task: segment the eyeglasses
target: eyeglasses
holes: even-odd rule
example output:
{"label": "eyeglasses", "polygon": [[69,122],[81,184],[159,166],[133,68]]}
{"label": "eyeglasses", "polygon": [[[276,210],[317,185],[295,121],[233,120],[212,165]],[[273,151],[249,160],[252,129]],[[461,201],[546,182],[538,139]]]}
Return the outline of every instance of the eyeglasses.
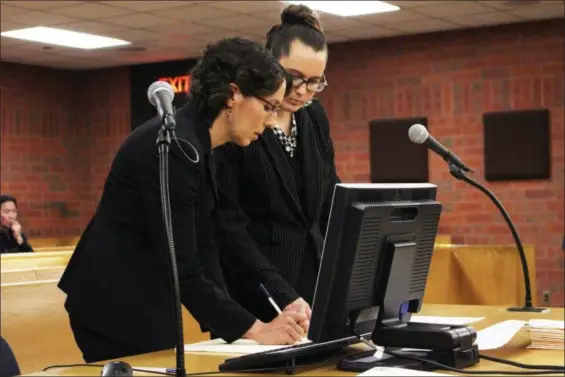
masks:
{"label": "eyeglasses", "polygon": [[321,78],[307,79],[300,75],[295,73],[289,73],[292,77],[292,83],[293,87],[299,87],[305,83],[306,83],[306,87],[309,91],[314,92],[320,92],[324,90],[328,85],[324,74]]}
{"label": "eyeglasses", "polygon": [[279,111],[280,105],[276,105],[265,99],[259,96],[256,96],[256,98],[263,102],[264,106],[264,110],[273,114],[273,115],[277,115],[278,111]]}

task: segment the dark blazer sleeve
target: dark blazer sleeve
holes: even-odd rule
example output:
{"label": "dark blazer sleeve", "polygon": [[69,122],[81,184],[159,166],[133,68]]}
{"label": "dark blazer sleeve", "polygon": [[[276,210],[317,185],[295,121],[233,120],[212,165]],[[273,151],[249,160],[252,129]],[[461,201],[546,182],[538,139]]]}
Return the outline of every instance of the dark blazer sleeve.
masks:
{"label": "dark blazer sleeve", "polygon": [[23,242],[20,246],[19,244],[18,251],[21,252],[32,252],[34,251],[32,247],[29,243],[27,237],[22,233]]}
{"label": "dark blazer sleeve", "polygon": [[322,206],[320,220],[320,230],[325,237],[325,235],[329,218],[335,185],[342,182],[337,175],[337,171],[335,163],[335,152],[330,132],[330,122],[321,104],[316,100],[311,106],[310,115],[315,118],[314,120],[318,125],[320,135],[324,150],[325,157],[330,166],[330,183],[324,197],[324,201]]}
{"label": "dark blazer sleeve", "polygon": [[232,145],[226,145],[217,149],[214,154],[219,201],[218,210],[218,222],[223,232],[224,244],[221,250],[222,258],[229,267],[231,274],[237,277],[238,281],[254,282],[258,284],[263,283],[269,290],[274,299],[282,309],[300,297],[296,291],[288,284],[279,271],[260,251],[256,243],[247,230],[249,218],[242,209],[240,205],[240,190],[241,184],[240,167],[241,151]]}
{"label": "dark blazer sleeve", "polygon": [[[169,159],[169,187],[173,235],[179,275],[182,302],[200,324],[204,328],[210,329],[227,342],[231,342],[242,337],[253,324],[256,319],[225,292],[217,288],[213,282],[205,278],[198,256],[196,232],[195,227],[195,203],[201,182],[201,176],[199,172],[199,166],[186,160],[173,143]],[[143,203],[147,208],[147,221],[151,230],[151,237],[158,249],[168,253],[161,203],[160,190],[158,175],[145,174],[146,180],[144,186]]]}

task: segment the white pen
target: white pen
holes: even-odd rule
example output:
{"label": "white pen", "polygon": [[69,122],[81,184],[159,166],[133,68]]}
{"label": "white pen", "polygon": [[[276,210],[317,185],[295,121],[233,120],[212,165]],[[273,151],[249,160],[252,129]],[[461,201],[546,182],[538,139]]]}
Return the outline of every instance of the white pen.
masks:
{"label": "white pen", "polygon": [[261,282],[260,286],[261,290],[262,290],[266,297],[278,314],[281,314],[282,312],[278,305],[276,303],[271,295],[264,285]]}

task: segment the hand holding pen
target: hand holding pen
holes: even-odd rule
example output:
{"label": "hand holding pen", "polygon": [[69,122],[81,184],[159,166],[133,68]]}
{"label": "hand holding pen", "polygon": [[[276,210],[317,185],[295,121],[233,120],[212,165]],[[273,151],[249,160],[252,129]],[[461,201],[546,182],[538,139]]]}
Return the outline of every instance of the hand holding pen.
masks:
{"label": "hand holding pen", "polygon": [[303,313],[289,312],[283,313],[268,292],[263,286],[261,289],[267,293],[267,298],[279,315],[270,322],[266,324],[259,320],[256,320],[249,330],[243,336],[243,338],[255,340],[261,344],[272,345],[281,345],[294,344],[302,339],[304,335],[304,331],[299,323],[308,319]]}

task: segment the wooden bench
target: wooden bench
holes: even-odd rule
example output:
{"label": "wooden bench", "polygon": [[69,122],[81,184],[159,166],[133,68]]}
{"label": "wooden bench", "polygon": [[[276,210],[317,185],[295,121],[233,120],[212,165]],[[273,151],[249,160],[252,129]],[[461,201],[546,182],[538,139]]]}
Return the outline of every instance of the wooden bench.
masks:
{"label": "wooden bench", "polygon": [[29,238],[29,242],[32,247],[37,251],[38,249],[58,247],[66,247],[73,246],[77,244],[81,236],[62,236],[60,237],[47,237]]}
{"label": "wooden bench", "polygon": [[56,246],[44,247],[34,248],[34,252],[42,253],[47,252],[52,252],[65,251],[72,252],[74,251],[76,246],[72,245],[73,246]]}
{"label": "wooden bench", "polygon": [[[65,294],[56,287],[58,280],[48,280],[22,283],[3,283],[1,287],[1,298],[2,318],[0,330],[3,336],[11,345],[20,365],[23,374],[41,370],[47,366],[57,364],[64,364],[83,363],[82,355],[75,342],[69,323],[67,313],[64,308]],[[192,343],[210,339],[209,335],[201,332],[199,325],[187,311],[183,308],[185,343]]]}
{"label": "wooden bench", "polygon": [[[525,292],[522,269],[518,252],[515,246],[507,245],[435,245],[433,256],[424,299],[424,303],[439,304],[474,305],[523,305]],[[530,274],[531,288],[534,304],[537,304],[536,267],[534,249],[532,245],[524,245]]]}
{"label": "wooden bench", "polygon": [[10,270],[35,268],[44,267],[55,267],[66,266],[72,254],[72,251],[53,251],[55,252],[32,253],[24,253],[2,254],[0,258],[0,267],[2,272]]}
{"label": "wooden bench", "polygon": [[67,266],[52,266],[50,267],[41,267],[17,269],[5,270],[2,271],[0,280],[2,284],[15,283],[29,282],[49,280],[59,280]]}

